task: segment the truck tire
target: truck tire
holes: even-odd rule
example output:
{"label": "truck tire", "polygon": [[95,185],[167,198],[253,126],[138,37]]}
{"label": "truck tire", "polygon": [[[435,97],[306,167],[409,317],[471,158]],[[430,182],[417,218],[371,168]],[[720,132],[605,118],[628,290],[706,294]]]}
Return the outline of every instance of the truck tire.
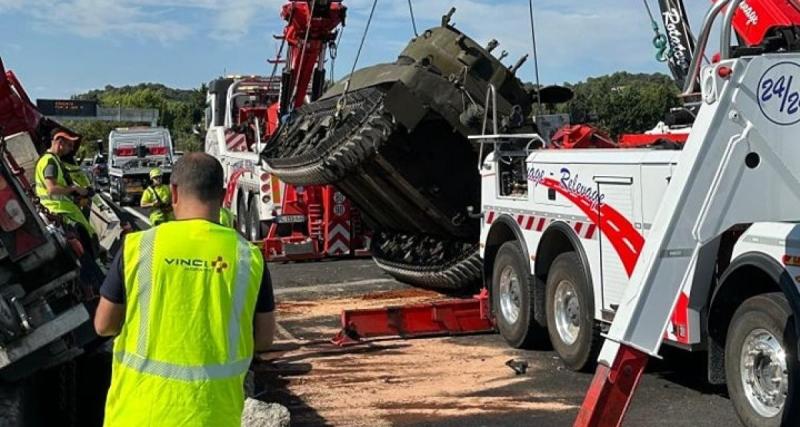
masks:
{"label": "truck tire", "polygon": [[115,202],[119,203],[121,207],[121,199],[118,181],[114,179],[109,187],[109,192],[111,196],[112,201]]}
{"label": "truck tire", "polygon": [[568,368],[575,371],[586,371],[593,369],[602,342],[599,325],[594,318],[594,302],[593,293],[586,280],[586,273],[580,257],[574,252],[567,252],[556,257],[549,270],[546,287],[546,315],[548,332],[553,348]]}
{"label": "truck tire", "polygon": [[261,240],[264,237],[261,232],[262,232],[261,222],[258,208],[257,203],[257,195],[251,195],[250,200],[248,212],[248,240],[253,242]]}
{"label": "truck tire", "polygon": [[513,241],[502,244],[495,259],[492,276],[491,291],[492,310],[500,333],[509,345],[515,348],[529,348],[538,343],[543,341],[545,334],[544,328],[538,325],[534,317],[534,296],[532,278],[528,271],[526,258],[522,252],[518,242]]}
{"label": "truck tire", "polygon": [[756,295],[745,301],[736,311],[728,328],[725,350],[725,369],[728,391],[737,414],[746,427],[769,427],[794,424],[800,404],[796,391],[800,378],[797,356],[797,338],[792,311],[785,296],[779,292]]}
{"label": "truck tire", "polygon": [[236,221],[239,233],[246,238],[249,236],[249,225],[250,221],[248,215],[248,211],[245,202],[244,194],[240,193],[237,199],[237,204]]}

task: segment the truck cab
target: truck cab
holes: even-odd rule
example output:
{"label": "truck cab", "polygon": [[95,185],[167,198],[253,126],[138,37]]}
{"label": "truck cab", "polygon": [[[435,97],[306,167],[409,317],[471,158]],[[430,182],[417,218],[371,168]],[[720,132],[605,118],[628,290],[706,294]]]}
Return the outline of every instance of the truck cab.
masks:
{"label": "truck cab", "polygon": [[112,131],[109,136],[108,153],[109,164],[108,169],[110,192],[113,200],[123,203],[138,203],[144,191],[149,184],[149,173],[152,168],[161,168],[167,183],[173,163],[173,145],[169,131],[164,128],[120,128]]}

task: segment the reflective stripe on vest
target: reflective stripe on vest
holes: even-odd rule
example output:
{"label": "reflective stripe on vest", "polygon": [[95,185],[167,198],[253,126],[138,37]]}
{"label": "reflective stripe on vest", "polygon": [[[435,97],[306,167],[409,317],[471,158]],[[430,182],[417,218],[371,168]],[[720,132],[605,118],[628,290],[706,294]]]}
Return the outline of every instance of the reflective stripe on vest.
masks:
{"label": "reflective stripe on vest", "polygon": [[185,381],[202,381],[212,379],[220,379],[232,377],[244,374],[248,369],[251,363],[251,358],[242,359],[236,362],[219,365],[191,366],[186,366],[146,359],[134,354],[122,352],[116,352],[114,356],[117,362],[135,371],[169,379]]}
{"label": "reflective stripe on vest", "polygon": [[149,334],[149,315],[151,295],[155,237],[158,230],[151,229],[142,233],[139,246],[140,262],[137,277],[139,284],[139,294],[138,299],[140,315],[136,348],[138,355],[117,351],[114,358],[120,363],[139,372],[151,374],[166,378],[191,381],[231,377],[245,373],[250,363],[251,358],[234,360],[239,344],[241,323],[250,276],[251,250],[248,244],[239,241],[237,247],[239,265],[236,272],[232,309],[228,321],[228,364],[197,366],[184,366],[147,359],[139,355],[146,354]]}

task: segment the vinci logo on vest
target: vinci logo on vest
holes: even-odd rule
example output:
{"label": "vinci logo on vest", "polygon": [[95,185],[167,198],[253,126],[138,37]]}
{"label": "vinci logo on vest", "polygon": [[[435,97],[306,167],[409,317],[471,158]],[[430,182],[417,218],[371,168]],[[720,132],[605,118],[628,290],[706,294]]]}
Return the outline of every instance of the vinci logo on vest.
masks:
{"label": "vinci logo on vest", "polygon": [[218,256],[216,260],[211,261],[198,259],[170,258],[166,258],[165,262],[168,266],[175,267],[179,267],[189,271],[210,271],[214,270],[218,273],[222,273],[229,268],[229,265],[222,256]]}

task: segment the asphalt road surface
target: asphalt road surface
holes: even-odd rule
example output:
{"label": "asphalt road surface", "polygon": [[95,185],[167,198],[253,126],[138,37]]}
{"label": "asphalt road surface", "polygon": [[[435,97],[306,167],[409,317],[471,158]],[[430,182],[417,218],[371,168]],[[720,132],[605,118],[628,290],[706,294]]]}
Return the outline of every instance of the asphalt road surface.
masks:
{"label": "asphalt road surface", "polygon": [[[280,347],[298,342],[314,351],[292,357],[284,356],[283,360],[297,363],[264,363],[256,382],[260,399],[278,401],[291,409],[294,425],[368,425],[505,426],[531,425],[542,426],[571,426],[593,375],[566,371],[552,350],[522,351],[509,349],[498,334],[431,339],[386,341],[367,348],[335,351],[326,341],[337,327],[339,320],[334,310],[325,307],[325,303],[354,306],[380,296],[414,291],[383,274],[370,260],[345,260],[312,263],[270,264],[278,307]],[[664,360],[652,361],[642,381],[626,421],[626,426],[740,426],[724,387],[709,386],[705,381],[704,355],[664,349]],[[507,367],[487,368],[487,364],[511,358],[529,363],[530,368],[524,375],[516,376]],[[407,364],[443,380],[430,383],[415,370],[403,370],[394,365]],[[380,383],[374,377],[397,385],[382,396]],[[464,386],[458,377],[475,378],[474,387]],[[340,386],[348,398],[342,400],[341,393],[323,392]],[[367,357],[355,357],[361,351],[375,352]],[[417,375],[414,381],[404,382],[404,375]],[[412,350],[404,356],[397,355],[405,346]],[[440,357],[439,353],[452,353],[456,356]]]}
{"label": "asphalt road surface", "polygon": [[[292,411],[293,425],[372,425],[503,426],[533,425],[540,426],[571,426],[592,377],[592,373],[577,373],[566,370],[553,352],[545,349],[526,351],[510,349],[498,334],[492,334],[410,341],[396,340],[384,348],[410,345],[412,357],[410,364],[434,364],[428,354],[447,347],[459,348],[464,357],[453,362],[449,359],[437,362],[445,365],[459,363],[457,374],[435,366],[428,367],[427,375],[446,377],[471,375],[477,379],[474,387],[443,384],[435,388],[411,382],[412,397],[393,401],[391,393],[377,404],[371,396],[379,392],[370,381],[391,374],[400,381],[415,374],[392,366],[397,360],[380,354],[380,347],[367,361],[351,357],[356,350],[335,350],[326,342],[339,325],[339,318],[334,310],[318,308],[326,304],[354,308],[380,295],[414,291],[410,287],[392,280],[367,259],[270,264],[278,307],[280,346],[313,345],[315,358],[297,355],[287,360],[304,360],[299,364],[283,363],[275,364],[263,363],[256,380],[260,400],[281,402]],[[652,360],[638,390],[626,420],[625,426],[740,426],[724,388],[705,383],[705,356],[664,347],[662,360]],[[510,381],[497,381],[511,371],[501,366],[495,376],[480,376],[471,372],[494,355],[500,360],[511,359],[528,362],[530,370]],[[357,380],[346,379],[349,397],[343,404],[334,396],[313,392],[329,386],[336,378],[313,375],[340,366]],[[313,302],[318,312],[299,317],[285,314],[284,310],[310,307]],[[138,207],[128,207],[141,221],[147,214]],[[437,409],[437,397],[440,404],[461,408],[454,412]],[[350,406],[364,409],[364,413],[345,410]],[[402,304],[403,298],[390,300],[391,304]],[[469,356],[473,350],[481,355],[472,360]],[[441,395],[450,396],[449,400],[441,401]],[[499,402],[516,402],[510,406]]]}

